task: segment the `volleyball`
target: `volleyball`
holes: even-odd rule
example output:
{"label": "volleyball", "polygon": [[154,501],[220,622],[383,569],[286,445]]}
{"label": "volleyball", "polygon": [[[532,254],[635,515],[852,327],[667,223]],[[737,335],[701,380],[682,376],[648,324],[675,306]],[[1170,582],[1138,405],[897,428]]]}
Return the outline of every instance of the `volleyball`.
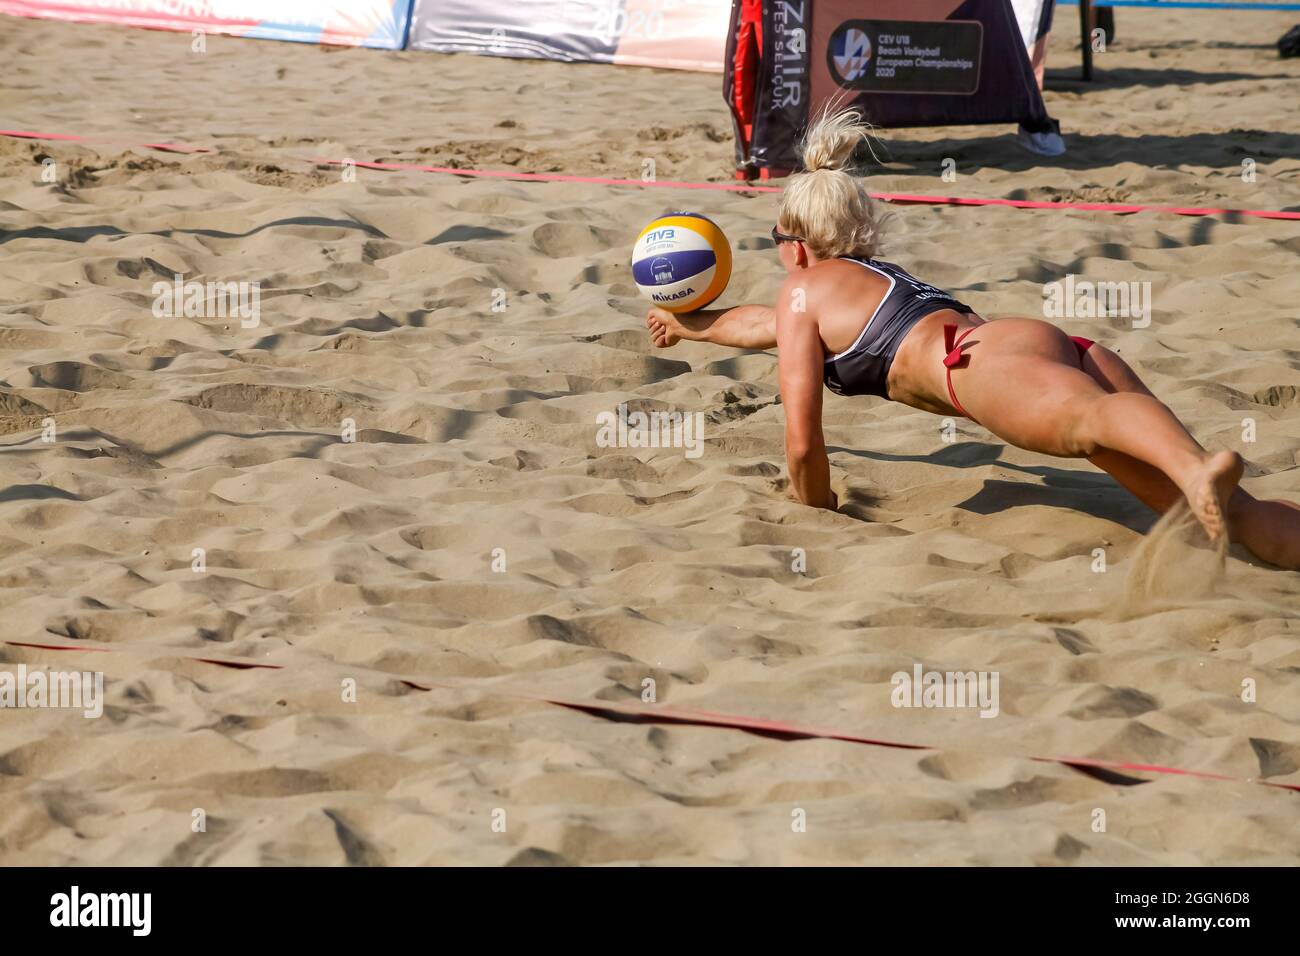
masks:
{"label": "volleyball", "polygon": [[656,305],[672,313],[687,313],[706,307],[723,292],[731,275],[731,250],[728,240],[720,228],[706,217],[694,213],[674,212],[656,219],[641,232],[634,246],[632,261],[634,279],[639,289]]}

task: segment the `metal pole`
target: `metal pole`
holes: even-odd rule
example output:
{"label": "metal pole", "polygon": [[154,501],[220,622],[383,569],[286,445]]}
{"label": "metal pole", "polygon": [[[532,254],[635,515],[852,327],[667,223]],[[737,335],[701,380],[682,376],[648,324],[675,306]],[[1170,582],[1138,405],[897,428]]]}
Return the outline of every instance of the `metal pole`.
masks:
{"label": "metal pole", "polygon": [[1091,81],[1093,77],[1093,71],[1091,41],[1089,25],[1091,18],[1091,0],[1079,0],[1080,24],[1081,30],[1082,66],[1082,77],[1084,81]]}

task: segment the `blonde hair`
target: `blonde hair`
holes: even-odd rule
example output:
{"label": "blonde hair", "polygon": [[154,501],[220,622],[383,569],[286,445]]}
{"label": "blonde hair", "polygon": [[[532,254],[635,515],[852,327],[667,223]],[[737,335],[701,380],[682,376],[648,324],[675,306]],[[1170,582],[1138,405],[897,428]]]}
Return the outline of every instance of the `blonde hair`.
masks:
{"label": "blonde hair", "polygon": [[871,127],[856,110],[833,112],[828,106],[807,131],[801,148],[805,171],[791,177],[782,196],[779,217],[783,230],[803,238],[818,260],[844,256],[874,257],[879,248],[880,226],[870,197],[862,182],[848,171],[855,150],[862,141],[871,142]]}

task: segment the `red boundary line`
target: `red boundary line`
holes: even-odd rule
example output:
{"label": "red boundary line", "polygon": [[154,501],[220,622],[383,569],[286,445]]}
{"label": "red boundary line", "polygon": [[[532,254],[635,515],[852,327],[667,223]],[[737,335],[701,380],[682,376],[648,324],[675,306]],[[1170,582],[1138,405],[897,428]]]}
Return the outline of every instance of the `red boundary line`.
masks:
{"label": "red boundary line", "polygon": [[[1059,209],[1131,214],[1147,211],[1194,217],[1225,215],[1281,220],[1300,220],[1300,211],[1166,206],[1162,205],[1018,200],[889,193],[871,193],[873,198],[887,203],[950,206],[997,206],[1026,209]],[[744,193],[780,193],[781,187],[740,184],[675,181],[646,181],[633,179],[429,166],[420,164],[305,157],[291,157],[306,162],[341,166],[348,165],[384,171],[418,171],[474,178],[495,178],[517,181],[531,181],[720,191]],[[131,145],[168,152],[191,153],[208,153],[216,150],[171,143],[132,144],[122,140],[95,140],[72,135],[16,130],[0,130],[0,136],[120,145]]]}
{"label": "red boundary line", "polygon": [[986,199],[899,194],[871,194],[876,198],[892,203],[905,204],[1000,206],[1030,209],[1071,209],[1083,211],[1101,211],[1122,214],[1131,214],[1146,211],[1151,211],[1186,216],[1234,215],[1283,220],[1300,220],[1300,211],[1266,210],[1202,207],[1180,207],[1159,205],[994,199]]}
{"label": "red boundary line", "polygon": [[188,153],[207,153],[215,151],[208,148],[169,143],[133,143],[128,140],[102,139],[93,139],[75,135],[16,130],[0,130],[0,135],[15,138],[62,141],[92,144],[104,144],[134,146],[167,152]]}
{"label": "red boundary line", "polygon": [[[761,735],[798,739],[827,739],[869,746],[928,751],[943,749],[931,745],[894,741],[777,720],[666,706],[586,700],[527,693],[490,686],[440,681],[421,682],[377,671],[415,690],[427,692],[437,689],[471,690],[496,696],[549,704],[583,712],[607,719],[733,729]],[[1059,764],[1114,784],[1132,785],[1150,782],[1122,775],[1121,771],[1139,772],[1259,785],[1300,793],[1300,784],[1280,783],[1152,764],[1078,757],[1042,756],[1019,757],[1000,753],[996,756]],[[288,670],[287,666],[239,660],[172,654],[176,658],[236,669]],[[65,645],[3,640],[6,645],[47,650],[109,652],[120,649],[87,645]]]}
{"label": "red boundary line", "polygon": [[[1151,211],[1188,216],[1237,215],[1273,219],[1300,220],[1300,212],[1201,207],[1180,207],[1155,205],[1022,200],[935,196],[922,194],[870,193],[873,198],[887,203],[964,206],[999,206],[1028,209],[1071,209],[1083,211],[1100,211],[1124,214]],[[385,171],[420,171],[469,177],[500,178],[511,180],[544,181],[649,187],[716,190],[722,191],[778,193],[784,191],[778,187],[674,181],[645,181],[628,179],[464,169],[413,164],[300,157],[308,161],[338,166],[351,165]]]}
{"label": "red boundary line", "polygon": [[633,186],[647,188],[672,188],[737,192],[779,193],[783,191],[780,187],[725,183],[704,183],[664,180],[644,180],[546,173],[531,173],[503,170],[484,170],[429,166],[409,163],[396,163],[313,157],[293,157],[306,162],[342,166],[348,165],[384,171],[418,171],[479,178],[498,178],[510,180],[577,183],[618,186]]}

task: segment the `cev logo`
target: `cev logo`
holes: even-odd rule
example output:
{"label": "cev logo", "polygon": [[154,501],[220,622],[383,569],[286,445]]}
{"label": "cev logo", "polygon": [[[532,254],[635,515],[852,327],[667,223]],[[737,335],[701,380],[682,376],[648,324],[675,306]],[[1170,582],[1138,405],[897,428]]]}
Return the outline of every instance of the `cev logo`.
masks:
{"label": "cev logo", "polygon": [[675,228],[663,228],[648,233],[645,240],[649,243],[668,240],[675,237]]}

